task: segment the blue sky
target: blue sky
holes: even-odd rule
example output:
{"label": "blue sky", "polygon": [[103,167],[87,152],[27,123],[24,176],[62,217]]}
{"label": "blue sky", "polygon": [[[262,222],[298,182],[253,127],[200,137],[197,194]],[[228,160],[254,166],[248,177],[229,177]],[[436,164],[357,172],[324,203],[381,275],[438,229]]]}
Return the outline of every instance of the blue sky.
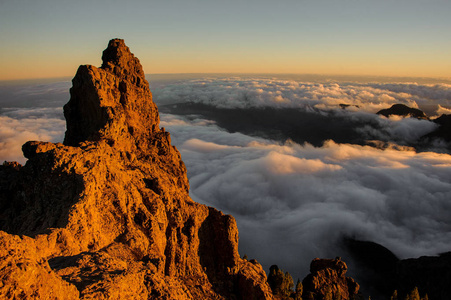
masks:
{"label": "blue sky", "polygon": [[231,73],[290,73],[335,74],[440,77],[451,77],[451,1],[436,0],[388,1],[351,0],[285,1],[136,1],[22,1],[0,0],[0,79],[34,78],[43,77],[72,76],[80,64],[100,65],[101,51],[105,48],[109,39],[116,37],[124,38],[131,49],[140,59],[146,73]]}

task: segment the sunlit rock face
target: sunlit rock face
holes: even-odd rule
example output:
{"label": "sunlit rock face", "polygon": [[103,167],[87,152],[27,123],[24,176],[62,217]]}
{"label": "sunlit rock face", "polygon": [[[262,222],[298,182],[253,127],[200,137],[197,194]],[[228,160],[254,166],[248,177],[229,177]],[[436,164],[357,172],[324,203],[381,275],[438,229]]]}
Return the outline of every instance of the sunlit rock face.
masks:
{"label": "sunlit rock face", "polygon": [[157,107],[153,101],[149,86],[139,61],[130,51],[122,39],[111,40],[102,57],[103,61],[102,67],[98,68],[91,66],[80,66],[73,80],[73,86],[70,91],[71,99],[64,107],[64,112],[67,122],[67,129],[64,142],[65,145],[76,146],[85,141],[95,141],[101,139],[113,141],[120,141],[119,147],[131,147],[126,150],[135,151],[137,147],[142,151],[147,151],[149,147],[148,142],[157,134],[161,132],[159,128],[159,117]]}
{"label": "sunlit rock face", "polygon": [[194,202],[189,196],[189,185],[184,164],[177,149],[171,145],[169,133],[159,126],[159,116],[140,63],[121,39],[113,39],[103,53],[102,67],[80,66],[74,78],[70,101],[64,106],[67,128],[64,143],[27,142],[22,149],[28,160],[25,166],[6,162],[0,169],[0,242],[0,298],[83,299],[273,299],[264,271],[258,263],[241,259],[238,252],[238,232],[234,218],[209,207]]}

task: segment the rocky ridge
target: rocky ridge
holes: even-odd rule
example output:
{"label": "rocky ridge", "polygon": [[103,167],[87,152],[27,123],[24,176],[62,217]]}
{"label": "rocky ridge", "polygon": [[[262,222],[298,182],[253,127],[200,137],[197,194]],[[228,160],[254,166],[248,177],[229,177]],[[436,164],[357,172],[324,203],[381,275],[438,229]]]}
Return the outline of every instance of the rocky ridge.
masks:
{"label": "rocky ridge", "polygon": [[429,119],[424,112],[418,109],[409,107],[403,104],[395,104],[390,107],[391,108],[383,109],[377,112],[378,115],[382,115],[386,117],[390,117],[388,116],[393,115],[408,117],[412,117],[414,118],[427,120]]}
{"label": "rocky ridge", "polygon": [[64,106],[67,128],[64,143],[27,142],[23,147],[23,152],[28,161],[24,166],[14,163],[5,163],[0,169],[0,283],[0,298],[40,299],[273,299],[272,293],[266,281],[266,275],[260,264],[241,259],[238,252],[238,232],[234,218],[210,207],[196,203],[189,196],[189,186],[185,167],[176,148],[171,145],[169,133],[159,126],[159,116],[140,63],[121,39],[113,39],[103,53],[102,67],[80,66],[74,78],[70,101]]}

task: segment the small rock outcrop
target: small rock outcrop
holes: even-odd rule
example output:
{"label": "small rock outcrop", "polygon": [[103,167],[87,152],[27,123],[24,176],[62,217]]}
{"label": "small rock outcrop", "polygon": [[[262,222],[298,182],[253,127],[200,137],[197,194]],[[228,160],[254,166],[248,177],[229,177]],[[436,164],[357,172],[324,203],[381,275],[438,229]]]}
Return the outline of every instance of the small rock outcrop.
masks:
{"label": "small rock outcrop", "polygon": [[169,133],[159,126],[159,115],[140,63],[121,39],[113,39],[103,53],[102,67],[80,66],[74,78],[70,101],[64,106],[67,128],[64,143],[27,142],[23,147],[23,154],[29,159],[23,167],[15,163],[5,163],[0,169],[0,298],[15,299],[273,299],[262,265],[239,258],[238,250],[238,231],[234,218],[210,207],[196,203],[189,196],[189,186],[185,166],[177,149],[171,145]]}
{"label": "small rock outcrop", "polygon": [[386,117],[390,117],[388,116],[393,115],[408,117],[413,117],[413,118],[429,120],[427,116],[424,112],[420,110],[415,108],[411,108],[403,104],[395,104],[390,107],[391,108],[385,109],[383,109],[377,112],[377,114],[382,115]]}
{"label": "small rock outcrop", "polygon": [[302,281],[303,289],[303,295],[302,299],[317,300],[333,299],[352,300],[363,299],[359,293],[359,284],[349,277],[346,277],[347,267],[346,263],[339,258],[333,259],[323,259],[315,258],[310,265],[310,274]]}

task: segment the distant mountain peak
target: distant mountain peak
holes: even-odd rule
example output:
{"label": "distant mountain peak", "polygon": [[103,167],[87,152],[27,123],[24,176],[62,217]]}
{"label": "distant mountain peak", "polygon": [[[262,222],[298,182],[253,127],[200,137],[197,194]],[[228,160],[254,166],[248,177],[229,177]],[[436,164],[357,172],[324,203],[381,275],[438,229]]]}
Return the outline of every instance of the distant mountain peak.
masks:
{"label": "distant mountain peak", "polygon": [[413,117],[413,118],[429,120],[429,119],[426,114],[422,111],[418,109],[409,107],[403,104],[395,104],[390,107],[391,108],[385,109],[383,109],[377,112],[377,114],[382,115],[386,117],[390,117],[388,116],[393,115],[408,117]]}

